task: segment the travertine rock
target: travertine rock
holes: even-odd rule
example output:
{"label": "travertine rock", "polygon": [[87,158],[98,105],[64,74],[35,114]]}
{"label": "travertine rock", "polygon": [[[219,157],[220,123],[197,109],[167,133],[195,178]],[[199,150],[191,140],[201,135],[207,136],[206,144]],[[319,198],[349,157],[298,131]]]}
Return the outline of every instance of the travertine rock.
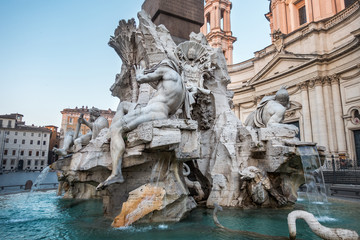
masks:
{"label": "travertine rock", "polygon": [[163,187],[155,186],[148,184],[146,184],[130,192],[128,200],[123,204],[121,213],[115,218],[112,224],[113,227],[122,227],[127,226],[138,220],[148,214],[156,210],[161,210],[164,206],[164,199],[166,192]]}

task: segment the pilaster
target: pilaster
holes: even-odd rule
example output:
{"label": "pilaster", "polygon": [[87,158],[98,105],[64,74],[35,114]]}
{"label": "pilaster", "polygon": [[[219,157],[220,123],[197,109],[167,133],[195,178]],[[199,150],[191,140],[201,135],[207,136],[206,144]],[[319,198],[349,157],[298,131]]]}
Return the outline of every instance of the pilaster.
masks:
{"label": "pilaster", "polygon": [[304,137],[304,141],[308,142],[312,142],[313,141],[312,136],[312,129],[311,120],[309,103],[308,88],[308,82],[304,82],[300,84],[301,93],[302,105],[303,126]]}
{"label": "pilaster", "polygon": [[346,141],[344,123],[342,116],[343,116],[342,105],[342,100],[341,102],[339,83],[339,77],[335,75],[334,75],[330,77],[331,79],[331,87],[333,99],[334,109],[335,130],[336,131],[337,147],[338,147],[337,151],[340,153],[345,153],[346,151]]}
{"label": "pilaster", "polygon": [[330,152],[334,152],[335,150],[335,140],[336,138],[334,130],[335,126],[334,125],[334,114],[332,106],[333,105],[333,101],[331,91],[331,80],[328,76],[323,79],[323,88],[325,104],[326,120],[327,125],[328,141],[329,147],[328,151]]}
{"label": "pilaster", "polygon": [[317,125],[319,129],[319,145],[324,146],[328,149],[328,144],[327,139],[328,141],[327,126],[325,116],[325,111],[324,102],[323,91],[322,87],[323,79],[322,77],[319,77],[315,79],[315,92],[316,96],[317,112]]}

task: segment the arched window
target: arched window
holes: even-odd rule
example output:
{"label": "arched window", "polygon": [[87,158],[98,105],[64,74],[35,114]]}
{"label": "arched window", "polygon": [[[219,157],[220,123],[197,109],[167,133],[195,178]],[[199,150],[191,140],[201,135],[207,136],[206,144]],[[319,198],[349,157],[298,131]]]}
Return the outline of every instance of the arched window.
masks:
{"label": "arched window", "polygon": [[209,12],[206,16],[206,27],[207,31],[206,34],[209,34],[211,30],[210,19],[210,14]]}
{"label": "arched window", "polygon": [[221,9],[221,13],[220,26],[221,30],[224,30],[224,14],[225,10],[223,9]]}

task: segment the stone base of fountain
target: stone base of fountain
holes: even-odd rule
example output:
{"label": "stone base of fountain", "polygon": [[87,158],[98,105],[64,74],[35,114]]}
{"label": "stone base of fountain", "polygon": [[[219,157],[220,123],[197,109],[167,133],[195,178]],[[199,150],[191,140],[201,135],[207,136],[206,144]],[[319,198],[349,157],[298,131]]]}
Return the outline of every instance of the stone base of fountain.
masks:
{"label": "stone base of fountain", "polygon": [[[192,120],[164,120],[144,123],[134,130],[125,135],[127,148],[122,165],[123,175],[125,179],[124,183],[110,185],[106,190],[96,191],[96,186],[109,176],[112,166],[109,148],[109,143],[105,137],[108,129],[104,129],[98,137],[85,147],[71,156],[58,161],[53,164],[51,168],[63,171],[59,176],[60,185],[65,191],[64,198],[78,198],[82,199],[99,198],[103,199],[105,214],[112,217],[116,216],[123,208],[121,202],[125,205],[127,209],[122,211],[120,215],[132,209],[137,211],[143,218],[149,211],[153,214],[147,217],[148,221],[179,221],[185,214],[196,206],[194,199],[189,194],[183,175],[183,161],[199,158],[199,137],[197,133],[197,122]],[[138,207],[138,203],[149,201],[152,197],[149,193],[153,192],[160,205],[151,210]],[[158,189],[164,196],[160,199],[156,197],[159,193]],[[162,212],[158,215],[155,210]],[[124,225],[130,222],[123,221]],[[114,224],[120,221],[116,220]]]}

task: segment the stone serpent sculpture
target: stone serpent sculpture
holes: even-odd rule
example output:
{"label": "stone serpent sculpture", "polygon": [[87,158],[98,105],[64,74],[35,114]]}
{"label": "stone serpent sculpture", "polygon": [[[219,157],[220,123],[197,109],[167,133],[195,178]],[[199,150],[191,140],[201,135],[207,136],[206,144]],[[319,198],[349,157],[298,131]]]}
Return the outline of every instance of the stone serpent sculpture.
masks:
{"label": "stone serpent sculpture", "polygon": [[218,210],[221,211],[224,209],[216,203],[214,205],[213,218],[215,225],[221,228],[230,232],[237,233],[242,235],[264,239],[285,239],[296,240],[296,219],[301,218],[305,220],[313,232],[317,235],[323,239],[328,240],[360,240],[358,234],[354,231],[346,229],[336,228],[328,228],[321,225],[316,219],[313,214],[306,212],[307,211],[298,210],[291,212],[288,216],[289,238],[282,236],[273,236],[265,235],[254,232],[239,230],[235,230],[227,228],[220,223],[216,215]]}
{"label": "stone serpent sculpture", "polygon": [[293,211],[289,214],[287,219],[288,223],[290,239],[292,240],[296,239],[296,219],[300,218],[305,220],[308,225],[314,233],[323,239],[328,240],[356,240],[360,239],[357,232],[351,230],[339,228],[329,228],[321,225],[318,221],[314,216],[314,215],[308,212],[300,210],[295,210],[297,211]]}

